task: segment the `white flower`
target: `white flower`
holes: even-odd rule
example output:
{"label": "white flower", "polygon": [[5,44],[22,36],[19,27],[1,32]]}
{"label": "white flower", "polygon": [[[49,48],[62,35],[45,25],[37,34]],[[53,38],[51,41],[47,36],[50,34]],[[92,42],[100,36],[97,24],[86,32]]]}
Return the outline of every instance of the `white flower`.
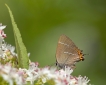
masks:
{"label": "white flower", "polygon": [[[7,64],[5,65],[0,65],[0,72],[1,74],[0,74],[3,78],[5,80],[10,84],[8,85],[13,85],[14,80],[17,85],[21,85],[25,84],[24,78],[22,74],[21,76],[18,71],[18,69],[12,67],[11,64]],[[3,73],[1,73],[1,72],[2,72]]]}
{"label": "white flower", "polygon": [[39,67],[38,69],[37,65],[39,64],[32,62],[29,64],[29,69],[28,70],[26,69],[20,69],[22,68],[18,69],[22,72],[23,72],[25,80],[27,81],[25,82],[30,82],[31,85],[33,85],[35,80],[37,80],[38,76]]}
{"label": "white flower", "polygon": [[7,26],[2,26],[2,23],[0,23],[0,30],[2,30]]}
{"label": "white flower", "polygon": [[7,26],[2,26],[2,23],[0,23],[0,36],[1,38],[5,38],[6,37],[6,33],[5,35],[3,29]]}
{"label": "white flower", "polygon": [[55,85],[88,85],[89,81],[87,77],[80,77],[82,76],[77,77],[73,77],[71,74],[73,70],[72,70],[69,68],[65,68],[65,70],[61,69],[60,70],[56,70],[56,68],[49,69],[51,68],[48,67],[42,68],[38,68],[38,63],[31,62],[29,65],[29,69],[25,69],[19,68],[20,69],[12,68],[10,64],[7,64],[3,66],[4,65],[0,65],[0,71],[4,72],[2,74],[2,78],[3,76],[4,80],[8,81],[10,85],[13,85],[14,79],[17,85],[22,85],[28,82],[30,82],[30,85],[33,85],[34,83],[34,81],[41,79],[42,81],[42,85],[48,81],[48,80],[53,79],[55,83]]}
{"label": "white flower", "polygon": [[79,76],[77,79],[78,79],[77,83],[78,81],[78,85],[87,85],[87,83],[91,80],[88,80],[88,78],[86,76],[84,77]]}

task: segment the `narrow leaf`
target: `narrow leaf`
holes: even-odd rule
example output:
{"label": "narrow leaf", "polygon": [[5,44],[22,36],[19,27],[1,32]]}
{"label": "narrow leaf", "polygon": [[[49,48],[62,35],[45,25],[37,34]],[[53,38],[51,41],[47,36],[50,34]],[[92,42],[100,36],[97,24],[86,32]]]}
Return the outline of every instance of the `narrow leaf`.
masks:
{"label": "narrow leaf", "polygon": [[20,32],[15,22],[12,12],[7,4],[5,4],[8,9],[10,16],[13,28],[14,35],[16,46],[16,50],[18,55],[18,59],[19,67],[28,69],[29,64],[29,60],[26,48],[22,40]]}

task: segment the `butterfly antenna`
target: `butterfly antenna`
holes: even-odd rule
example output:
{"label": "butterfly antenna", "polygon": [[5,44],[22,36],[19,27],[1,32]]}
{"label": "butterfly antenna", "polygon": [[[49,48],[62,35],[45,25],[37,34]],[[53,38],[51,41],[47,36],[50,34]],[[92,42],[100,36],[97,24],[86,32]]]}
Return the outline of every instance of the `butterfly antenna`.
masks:
{"label": "butterfly antenna", "polygon": [[83,54],[83,56],[87,55],[91,55],[89,54]]}

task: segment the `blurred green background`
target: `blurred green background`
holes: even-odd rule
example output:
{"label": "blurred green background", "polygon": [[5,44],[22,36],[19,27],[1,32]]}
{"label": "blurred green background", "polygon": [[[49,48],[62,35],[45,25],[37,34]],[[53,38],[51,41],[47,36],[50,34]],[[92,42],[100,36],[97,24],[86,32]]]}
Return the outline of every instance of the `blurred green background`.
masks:
{"label": "blurred green background", "polygon": [[16,22],[20,31],[22,35],[23,41],[27,48],[28,52],[32,53],[31,54],[30,58],[32,61],[36,61],[39,62],[40,66],[41,67],[54,64],[56,60],[55,57],[56,49],[58,40],[60,35],[64,34],[71,38],[76,45],[82,50],[83,50],[84,54],[90,54],[85,56],[85,61],[77,63],[76,68],[72,74],[72,75],[77,76],[79,75],[86,76],[92,81],[90,83],[94,85],[106,85],[106,0],[0,0],[0,22],[4,24],[2,25],[7,25],[7,29],[6,27],[5,32],[7,34],[7,38],[4,40],[10,44],[15,45],[14,40],[13,34],[12,27],[8,11],[5,5],[3,4],[8,4],[12,11]]}

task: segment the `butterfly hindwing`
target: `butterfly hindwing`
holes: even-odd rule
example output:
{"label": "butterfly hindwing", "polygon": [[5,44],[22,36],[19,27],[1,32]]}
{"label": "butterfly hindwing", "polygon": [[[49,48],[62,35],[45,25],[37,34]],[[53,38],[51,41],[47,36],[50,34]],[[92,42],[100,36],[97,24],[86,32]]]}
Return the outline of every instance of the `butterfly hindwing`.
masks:
{"label": "butterfly hindwing", "polygon": [[56,53],[56,59],[58,64],[62,66],[63,65],[64,66],[68,66],[73,67],[74,66],[76,62],[80,61],[79,55],[78,52],[79,50],[77,46],[76,48],[76,46],[72,41],[72,40],[65,35],[61,35],[58,42]]}

